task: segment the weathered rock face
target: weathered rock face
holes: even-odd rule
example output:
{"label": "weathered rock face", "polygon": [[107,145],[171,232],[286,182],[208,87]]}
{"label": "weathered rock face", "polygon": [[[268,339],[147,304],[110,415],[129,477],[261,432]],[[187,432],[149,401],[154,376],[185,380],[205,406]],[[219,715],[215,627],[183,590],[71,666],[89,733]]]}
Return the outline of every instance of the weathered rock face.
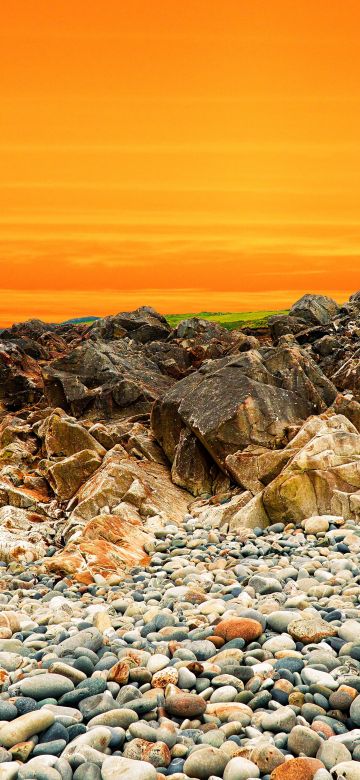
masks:
{"label": "weathered rock face", "polygon": [[121,339],[127,336],[138,343],[143,344],[152,341],[165,339],[169,336],[171,329],[165,318],[152,308],[145,306],[131,312],[124,312],[97,320],[89,329],[87,334],[89,338],[110,341]]}
{"label": "weathered rock face", "polygon": [[[180,523],[188,508],[190,496],[172,484],[168,469],[158,463],[138,462],[131,458],[119,444],[105,455],[103,462],[89,478],[84,468],[94,467],[98,458],[94,452],[81,452],[50,467],[48,477],[50,484],[57,479],[56,488],[61,500],[66,489],[74,486],[76,479],[81,478],[83,483],[71,502],[72,511],[67,522],[61,525],[58,541],[63,540],[66,545],[64,550],[52,558],[46,567],[51,571],[61,573],[89,572],[92,576],[98,572],[106,576],[115,572],[121,572],[128,566],[138,565],[146,559],[145,545],[152,543],[154,530],[166,522]],[[79,456],[89,458],[86,464],[82,461],[77,471],[73,470],[71,480],[59,479],[59,468],[68,469],[70,461]]]}
{"label": "weathered rock face", "polygon": [[179,442],[177,446],[171,472],[172,479],[174,483],[188,490],[195,496],[217,492],[217,486],[226,479],[199,440],[188,428],[183,428],[180,433]]}
{"label": "weathered rock face", "polygon": [[284,316],[273,317],[269,328],[258,329],[258,340],[250,332],[228,331],[220,325],[196,318],[189,318],[172,331],[163,317],[147,307],[97,321],[93,326],[66,324],[59,326],[33,321],[17,324],[1,333],[0,363],[1,399],[4,412],[0,421],[0,554],[10,561],[38,559],[53,542],[58,551],[46,564],[55,574],[67,572],[87,583],[100,571],[104,576],[121,575],[128,565],[141,565],[153,543],[153,535],[166,523],[179,524],[188,510],[203,523],[225,528],[263,526],[279,520],[300,525],[305,519],[337,515],[356,519],[360,513],[360,480],[358,471],[360,427],[359,380],[360,294],[341,307],[323,296],[305,296]]}
{"label": "weathered rock face", "polygon": [[192,352],[182,344],[171,341],[154,341],[145,345],[144,350],[144,355],[157,365],[162,373],[176,379],[184,378],[190,371],[192,366],[193,358]]}
{"label": "weathered rock face", "polygon": [[119,341],[88,340],[65,357],[49,364],[43,371],[45,397],[51,406],[60,406],[76,416],[87,413],[97,416],[129,416],[150,411],[153,401],[164,393],[171,385],[173,380],[163,375],[156,364],[144,356],[138,347],[133,347],[126,338]]}
{"label": "weathered rock face", "polygon": [[172,333],[172,338],[177,339],[199,339],[202,343],[211,341],[215,339],[220,342],[231,344],[233,340],[232,334],[220,325],[218,323],[195,317],[194,317],[181,321]]}
{"label": "weathered rock face", "polygon": [[174,329],[169,339],[168,346],[175,346],[183,351],[190,366],[194,369],[199,368],[206,360],[217,360],[228,355],[235,354],[258,348],[259,344],[256,338],[237,331],[229,331],[217,323],[194,317],[183,321]]}
{"label": "weathered rock face", "polygon": [[11,410],[17,410],[27,405],[33,404],[40,400],[43,390],[43,385],[40,367],[37,362],[33,358],[26,354],[18,347],[10,342],[0,341],[0,402],[4,408]]}
{"label": "weathered rock face", "polygon": [[95,517],[104,510],[121,515],[125,508],[119,505],[124,502],[129,504],[136,509],[139,515],[145,518],[154,517],[162,517],[171,522],[178,523],[186,512],[190,496],[172,484],[169,475],[168,469],[160,464],[146,461],[137,461],[129,457],[121,445],[117,445],[104,456],[102,465],[77,493],[74,502],[75,506],[70,517],[70,522],[75,520],[81,522],[87,521]]}
{"label": "weathered rock face", "polygon": [[269,319],[270,332],[273,342],[276,346],[282,336],[293,336],[295,341],[302,345],[306,345],[314,360],[339,391],[353,393],[356,399],[360,400],[359,348],[360,328],[360,317],[359,292],[350,297],[349,301],[340,307],[336,305],[334,301],[323,296],[305,296],[291,308],[289,315],[275,316]]}
{"label": "weathered rock face", "polygon": [[7,563],[19,561],[30,563],[41,558],[45,555],[47,547],[50,543],[55,534],[52,524],[46,516],[27,510],[6,505],[0,507],[0,560]]}
{"label": "weathered rock face", "polygon": [[43,421],[43,423],[37,428],[37,434],[43,441],[44,454],[48,457],[58,456],[60,457],[71,456],[84,450],[88,450],[93,451],[100,456],[105,455],[105,449],[81,424],[77,423],[74,419],[66,417],[62,410],[57,410]]}
{"label": "weathered rock face", "polygon": [[[284,457],[290,456],[288,461],[278,475],[273,478],[253,500],[233,518],[233,526],[256,524],[256,517],[262,525],[284,520],[298,524],[307,518],[317,515],[339,515],[354,519],[360,516],[360,434],[348,419],[341,415],[323,416],[311,418],[303,425],[298,434],[283,451]],[[255,494],[266,482],[263,475],[258,473],[259,479],[250,486]]]}
{"label": "weathered rock face", "polygon": [[275,315],[269,318],[269,326],[272,339],[274,344],[277,344],[280,338],[289,334],[296,335],[302,333],[307,326],[305,320],[289,315]]}
{"label": "weathered rock face", "polygon": [[87,479],[98,469],[102,462],[100,456],[92,450],[85,449],[70,456],[65,458],[59,462],[49,466],[47,473],[47,478],[59,501],[66,501],[70,499]]}
{"label": "weathered rock face", "polygon": [[119,516],[106,514],[98,516],[73,533],[66,545],[65,549],[46,562],[47,570],[61,575],[68,574],[82,576],[87,573],[92,577],[98,574],[106,577],[116,573],[120,574],[128,567],[135,566],[146,562],[147,558],[144,546],[151,543],[153,538],[150,532],[143,528],[140,519],[127,520]]}
{"label": "weathered rock face", "polygon": [[[251,444],[275,449],[288,443],[290,430],[314,412],[320,413],[334,400],[336,393],[334,386],[329,382],[309,357],[297,346],[279,348],[265,348],[248,352],[243,355],[210,362],[195,373],[179,382],[161,399],[155,403],[152,414],[152,428],[155,435],[171,463],[175,463],[174,471],[178,481],[192,489],[191,478],[187,481],[186,475],[189,471],[188,460],[180,455],[185,443],[189,448],[191,440],[183,434],[184,429],[192,432],[222,470],[227,471],[227,457]],[[196,473],[205,469],[203,452],[192,445]],[[181,470],[182,460],[185,464]]]}
{"label": "weathered rock face", "polygon": [[290,308],[290,315],[303,320],[307,323],[318,325],[324,324],[329,322],[335,317],[339,310],[339,306],[334,300],[329,297],[320,295],[304,295]]}

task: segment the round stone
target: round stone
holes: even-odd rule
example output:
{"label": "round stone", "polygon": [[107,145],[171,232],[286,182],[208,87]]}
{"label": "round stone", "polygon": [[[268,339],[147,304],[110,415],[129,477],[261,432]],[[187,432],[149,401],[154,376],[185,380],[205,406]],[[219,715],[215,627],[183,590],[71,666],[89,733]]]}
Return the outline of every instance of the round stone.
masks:
{"label": "round stone", "polygon": [[165,708],[167,713],[177,718],[192,718],[200,716],[206,711],[206,701],[201,697],[195,694],[185,693],[180,693],[169,696],[165,700]]}
{"label": "round stone", "polygon": [[205,747],[190,754],[186,760],[183,768],[185,774],[192,778],[197,778],[200,780],[207,780],[213,775],[222,777],[225,768],[229,760],[229,757],[219,749],[209,746],[203,746]]}
{"label": "round stone", "polygon": [[270,780],[313,780],[314,776],[318,770],[323,768],[322,762],[314,758],[295,758],[287,761],[283,764],[279,766],[271,773]]}
{"label": "round stone", "polygon": [[345,762],[340,763],[333,767],[330,771],[332,777],[336,780],[339,778],[343,778],[346,780],[358,780],[359,776],[359,762],[350,760]]}
{"label": "round stone", "polygon": [[260,637],[263,631],[261,624],[257,621],[250,618],[229,618],[218,623],[214,631],[215,635],[222,637],[227,642],[238,637],[244,639],[246,643],[250,643]]}
{"label": "round stone", "polygon": [[225,769],[223,776],[224,780],[247,780],[260,777],[260,771],[257,765],[250,760],[242,757],[235,757],[230,760]]}
{"label": "round stone", "polygon": [[309,728],[301,725],[297,725],[292,730],[288,738],[288,749],[296,756],[304,755],[310,757],[316,757],[319,749],[322,743],[321,737]]}
{"label": "round stone", "polygon": [[101,780],[101,768],[94,763],[88,762],[84,763],[77,767],[74,773],[73,780]]}
{"label": "round stone", "polygon": [[263,744],[253,749],[251,753],[251,759],[258,767],[262,774],[270,774],[274,769],[285,761],[285,757],[281,750],[274,745],[270,744]]}
{"label": "round stone", "polygon": [[356,726],[360,726],[360,695],[353,700],[353,701],[350,707],[350,717],[355,725]]}
{"label": "round stone", "polygon": [[323,742],[318,751],[316,757],[324,764],[325,768],[329,770],[336,765],[345,762],[351,761],[351,754],[346,746],[339,742],[335,742],[330,739]]}
{"label": "round stone", "polygon": [[316,535],[328,531],[329,527],[329,520],[327,516],[314,516],[307,519],[303,522],[304,529],[306,534],[311,534]]}

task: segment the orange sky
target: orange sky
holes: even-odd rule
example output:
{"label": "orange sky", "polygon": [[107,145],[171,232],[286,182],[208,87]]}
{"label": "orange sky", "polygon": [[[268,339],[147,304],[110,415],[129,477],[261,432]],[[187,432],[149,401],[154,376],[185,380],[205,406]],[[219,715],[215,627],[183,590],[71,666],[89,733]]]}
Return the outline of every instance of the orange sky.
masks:
{"label": "orange sky", "polygon": [[58,320],[73,316],[109,313],[147,303],[163,311],[240,310],[284,307],[306,291],[325,292],[341,300],[360,287],[360,4],[356,0],[148,0],[10,0],[2,5],[0,40],[0,324],[33,316]]}

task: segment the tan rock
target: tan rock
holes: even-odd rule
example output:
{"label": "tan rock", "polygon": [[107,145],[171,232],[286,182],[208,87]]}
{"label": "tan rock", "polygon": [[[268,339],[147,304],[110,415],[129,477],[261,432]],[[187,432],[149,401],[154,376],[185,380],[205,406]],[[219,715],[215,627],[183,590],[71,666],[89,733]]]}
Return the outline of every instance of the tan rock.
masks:
{"label": "tan rock", "polygon": [[98,454],[92,450],[82,450],[50,466],[46,475],[49,482],[55,493],[60,501],[65,501],[70,499],[87,479],[98,469],[101,464],[102,460]]}
{"label": "tan rock", "polygon": [[311,618],[304,616],[303,617],[290,622],[286,630],[295,641],[299,641],[305,644],[317,643],[328,637],[337,636],[337,629],[327,622],[323,620],[319,617]]}
{"label": "tan rock", "polygon": [[58,413],[54,411],[42,424],[39,429],[38,434],[44,441],[44,448],[47,457],[59,456],[66,457],[74,454],[83,450],[92,450],[102,457],[104,456],[106,451],[98,441],[79,423],[72,419]]}

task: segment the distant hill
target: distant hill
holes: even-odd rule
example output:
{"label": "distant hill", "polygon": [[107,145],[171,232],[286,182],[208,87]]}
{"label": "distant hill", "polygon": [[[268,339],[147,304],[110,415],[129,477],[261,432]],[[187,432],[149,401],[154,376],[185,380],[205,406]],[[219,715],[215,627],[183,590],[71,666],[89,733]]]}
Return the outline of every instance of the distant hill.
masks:
{"label": "distant hill", "polygon": [[[195,317],[212,321],[219,323],[229,330],[233,330],[238,328],[266,326],[269,318],[269,317],[278,314],[287,314],[288,310],[262,310],[258,311],[238,312],[211,312],[205,311],[194,313],[189,313],[167,314],[165,316],[169,324],[174,328],[183,320]],[[93,315],[66,320],[66,324],[75,323],[83,323],[90,324],[101,318]]]}
{"label": "distant hill", "polygon": [[267,326],[268,318],[276,314],[287,314],[289,310],[261,310],[259,311],[237,312],[207,312],[172,314],[165,315],[168,322],[172,327],[176,327],[178,323],[185,319],[196,317],[216,322],[222,325],[229,330],[233,330],[237,328]]}

